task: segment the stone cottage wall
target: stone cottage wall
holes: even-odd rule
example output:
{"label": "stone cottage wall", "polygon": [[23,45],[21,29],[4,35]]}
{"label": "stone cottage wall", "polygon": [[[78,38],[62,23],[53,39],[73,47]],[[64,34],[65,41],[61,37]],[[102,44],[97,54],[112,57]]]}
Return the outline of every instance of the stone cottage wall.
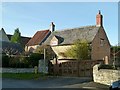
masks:
{"label": "stone cottage wall", "polygon": [[120,80],[120,70],[114,70],[106,69],[102,69],[98,70],[99,64],[98,64],[94,66],[93,69],[93,76],[94,82],[101,83],[102,84],[111,85],[111,83],[116,81]]}
{"label": "stone cottage wall", "polygon": [[[91,58],[93,60],[106,60],[105,63],[107,64],[110,63],[110,45],[107,37],[105,32],[103,28],[100,28],[93,41],[92,42]],[[102,42],[100,41],[103,40]],[[109,59],[107,60],[105,59]]]}

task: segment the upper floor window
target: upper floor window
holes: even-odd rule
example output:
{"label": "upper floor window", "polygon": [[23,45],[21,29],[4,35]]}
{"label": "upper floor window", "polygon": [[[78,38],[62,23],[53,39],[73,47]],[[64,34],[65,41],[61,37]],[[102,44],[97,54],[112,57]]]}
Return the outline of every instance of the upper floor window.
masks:
{"label": "upper floor window", "polygon": [[52,46],[58,45],[58,38],[55,36],[51,39],[50,44]]}
{"label": "upper floor window", "polygon": [[100,41],[100,46],[103,46],[104,44],[104,39],[101,38]]}
{"label": "upper floor window", "polygon": [[51,41],[51,45],[54,46],[54,45],[58,45],[58,41]]}

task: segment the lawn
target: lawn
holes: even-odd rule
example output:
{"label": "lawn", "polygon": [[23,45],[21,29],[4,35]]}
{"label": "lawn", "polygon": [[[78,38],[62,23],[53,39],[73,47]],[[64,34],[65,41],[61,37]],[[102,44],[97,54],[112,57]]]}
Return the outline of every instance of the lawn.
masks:
{"label": "lawn", "polygon": [[[33,79],[37,79],[42,78],[43,79],[47,78],[48,75],[47,74],[39,73],[38,74],[32,73],[2,73],[2,78],[6,78],[19,79],[26,80]],[[1,74],[0,73],[0,75],[1,75]]]}

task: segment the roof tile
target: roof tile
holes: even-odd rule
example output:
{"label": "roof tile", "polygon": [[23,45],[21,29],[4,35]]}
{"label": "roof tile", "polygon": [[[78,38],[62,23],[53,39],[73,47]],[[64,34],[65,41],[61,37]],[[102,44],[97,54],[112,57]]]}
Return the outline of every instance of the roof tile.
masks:
{"label": "roof tile", "polygon": [[26,45],[29,46],[38,45],[43,42],[44,38],[46,38],[50,32],[50,30],[45,30],[41,31],[37,31],[35,34],[29,41]]}

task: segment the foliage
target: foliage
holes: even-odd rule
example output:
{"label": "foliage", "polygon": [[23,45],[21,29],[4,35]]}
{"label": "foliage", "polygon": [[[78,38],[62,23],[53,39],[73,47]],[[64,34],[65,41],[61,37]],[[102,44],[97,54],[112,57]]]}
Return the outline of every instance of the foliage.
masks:
{"label": "foliage", "polygon": [[[2,60],[3,60],[3,67],[18,68],[27,68],[31,67],[38,66],[38,64],[39,60],[44,58],[43,55],[44,57],[43,53],[43,49],[44,51],[43,47],[38,48],[42,50],[42,51],[38,53],[33,53],[29,54],[29,57],[27,53],[21,54],[17,54],[19,55],[14,54],[15,53],[17,53],[17,50],[16,52],[14,48],[10,48],[10,50],[8,47],[3,49],[4,52],[2,53],[5,53],[6,57],[5,55]],[[46,59],[48,60],[49,57],[50,59],[52,55],[51,52],[51,48],[45,47],[46,49]],[[15,52],[13,54],[13,51]],[[48,61],[45,62],[47,63]],[[12,55],[11,53],[12,52]]]}
{"label": "foliage", "polygon": [[36,50],[35,48],[35,52],[34,50],[35,53],[44,54],[44,50],[45,46],[41,45],[42,46],[38,46]]}
{"label": "foliage", "polygon": [[100,64],[99,69],[113,69],[113,66],[111,65],[101,65]]}
{"label": "foliage", "polygon": [[42,78],[43,79],[47,77],[47,74],[40,73],[36,74],[32,73],[2,73],[2,77],[4,78],[8,78],[19,79],[25,80],[34,79]]}
{"label": "foliage", "polygon": [[43,54],[36,53],[32,53],[29,57],[29,61],[31,66],[34,67],[34,66],[38,66],[38,63],[40,59],[43,59]]}
{"label": "foliage", "polygon": [[120,50],[120,46],[113,46],[112,45],[111,50],[113,53],[114,51],[117,52]]}
{"label": "foliage", "polygon": [[120,46],[112,46],[111,49],[111,54],[112,54],[111,58],[113,61],[114,68],[115,67],[120,67]]}
{"label": "foliage", "polygon": [[14,34],[11,38],[11,42],[18,43],[22,42],[21,41],[21,33],[19,32],[19,28],[18,28],[16,29],[15,30]]}
{"label": "foliage", "polygon": [[45,48],[45,52],[46,58],[45,56],[46,60],[48,60],[53,59],[54,53],[51,47],[49,46],[42,45],[38,47],[35,51],[35,53],[44,54],[44,50]]}
{"label": "foliage", "polygon": [[31,54],[29,55],[31,56],[27,56],[20,54],[22,55],[9,55],[9,56],[5,54],[3,55],[2,56],[2,67],[18,68],[34,68],[34,66],[38,66],[38,64],[39,60],[43,58],[43,55],[38,53],[33,53]]}
{"label": "foliage", "polygon": [[10,57],[9,63],[9,67],[14,68],[28,68],[29,66],[29,57],[26,57],[22,55],[20,55],[16,56]]}
{"label": "foliage", "polygon": [[90,47],[87,41],[85,40],[78,40],[76,41],[75,41],[74,45],[69,49],[65,52],[68,57],[74,58],[80,60],[85,60],[90,59]]}
{"label": "foliage", "polygon": [[15,68],[29,68],[30,66],[29,62],[30,64],[29,60],[29,57],[27,57],[20,55],[16,55],[12,56],[14,55],[10,56],[6,55],[7,54],[2,54],[2,67],[6,67]]}
{"label": "foliage", "polygon": [[109,65],[101,64],[99,67],[99,69],[118,69],[116,68],[118,67],[114,68],[114,66],[113,65]]}
{"label": "foliage", "polygon": [[3,54],[2,55],[2,67],[9,67],[9,61],[10,59],[7,55]]}

